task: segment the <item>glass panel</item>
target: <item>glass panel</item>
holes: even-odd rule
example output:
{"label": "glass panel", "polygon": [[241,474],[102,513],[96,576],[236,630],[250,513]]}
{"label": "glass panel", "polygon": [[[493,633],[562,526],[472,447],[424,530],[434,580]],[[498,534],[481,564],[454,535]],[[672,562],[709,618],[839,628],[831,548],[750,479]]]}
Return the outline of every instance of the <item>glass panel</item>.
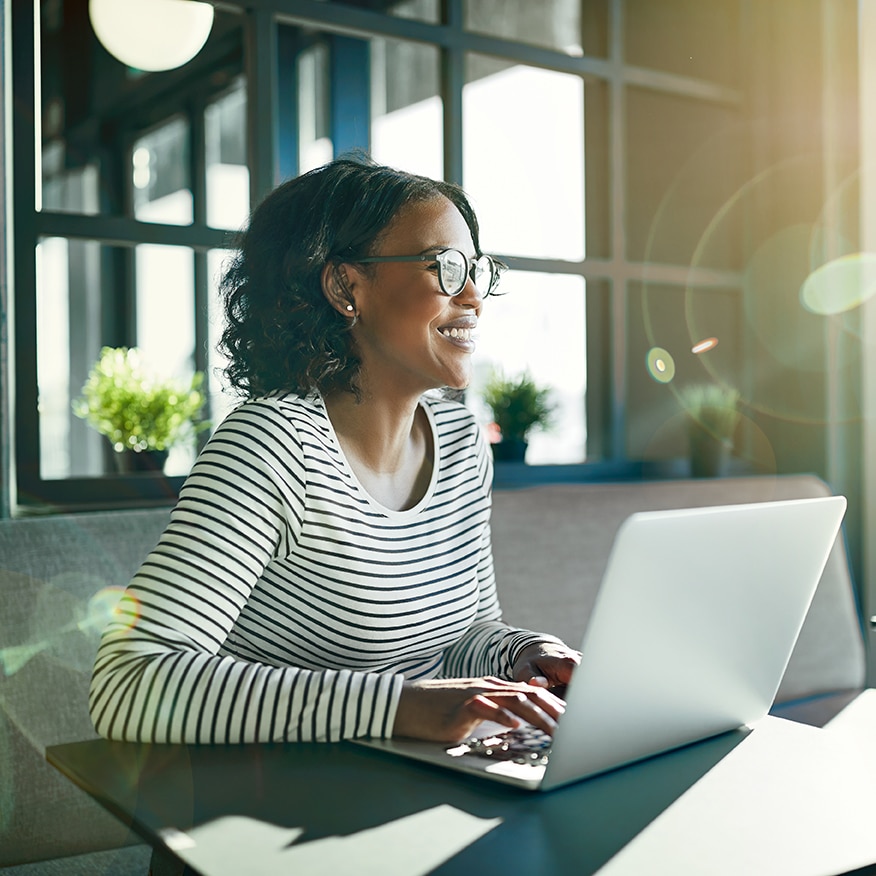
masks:
{"label": "glass panel", "polygon": [[224,326],[224,313],[218,287],[227,261],[233,255],[225,250],[211,250],[208,254],[208,274],[210,278],[210,284],[208,296],[208,315],[207,388],[210,410],[210,420],[215,428],[241,400],[227,388],[226,382],[222,372],[228,360],[217,348]]}
{"label": "glass panel", "polygon": [[132,170],[134,217],[140,221],[174,224],[190,224],[193,219],[193,206],[189,168],[189,126],[185,119],[176,118],[152,131],[135,141],[132,151]]}
{"label": "glass panel", "polygon": [[742,55],[740,44],[740,0],[659,0],[625,0],[624,29],[625,57],[629,64],[709,80],[732,87],[739,86],[738,60]]}
{"label": "glass panel", "polygon": [[[148,74],[131,70],[102,47],[91,27],[87,2],[44,1],[34,3],[39,10],[38,80],[35,84],[35,130],[37,146],[37,208],[85,214],[129,215],[131,176],[135,171],[142,182],[146,166],[154,178],[157,160],[163,187],[172,184],[162,195],[190,187],[189,180],[173,183],[166,177],[166,159],[177,164],[177,156],[154,155],[147,166],[142,153],[132,168],[130,142],[148,126],[188,111],[191,106],[222,92],[242,72],[241,15],[233,10],[217,9],[210,35],[202,51],[180,69]],[[191,220],[165,219],[146,213],[141,217],[150,221],[186,222]],[[136,194],[139,208],[154,200],[151,192],[144,201],[142,192]]]}
{"label": "glass panel", "polygon": [[297,59],[299,119],[299,172],[303,173],[324,164],[333,157],[333,148],[329,125],[329,50],[325,43],[317,43],[300,53]]}
{"label": "glass panel", "polygon": [[[610,258],[612,254],[613,227],[612,212],[611,100],[608,83],[603,81],[585,80],[584,158],[585,178],[586,254],[592,258]],[[589,291],[592,298],[592,285]]]}
{"label": "glass panel", "polygon": [[69,101],[69,93],[75,86],[69,79],[69,71],[61,61],[65,56],[64,24],[65,17],[62,3],[42,3],[40,13],[40,78],[35,84],[35,98],[38,104],[36,145],[38,182],[36,194],[36,209],[93,214],[98,213],[98,168],[93,154],[74,141],[67,144],[66,127],[76,116],[78,105]]}
{"label": "glass panel", "polygon": [[98,169],[96,163],[89,163],[67,169],[65,147],[63,141],[55,141],[44,145],[42,157],[42,203],[38,208],[53,211],[70,212],[91,215],[99,212],[98,193]]}
{"label": "glass panel", "polygon": [[317,35],[301,32],[300,39],[309,43],[298,55],[299,171],[304,172],[327,162],[335,155],[354,150],[368,151],[376,161],[438,178],[443,175],[443,106],[440,96],[440,55],[437,48],[407,41],[378,38],[367,40],[337,35]]}
{"label": "glass panel", "polygon": [[371,155],[379,162],[435,178],[443,177],[443,106],[439,89],[440,61],[438,49],[416,43],[393,40],[373,39],[370,44],[371,65]]}
{"label": "glass panel", "polygon": [[584,258],[584,169],[583,122],[584,96],[582,80],[577,76],[496,61],[479,56],[467,56],[463,104],[463,149],[464,185],[474,200],[483,231],[482,242],[484,250],[516,255],[577,260]]}
{"label": "glass panel", "polygon": [[581,39],[582,30],[580,0],[502,0],[465,0],[464,13],[464,25],[469,30],[491,36],[500,37],[562,51],[569,55],[580,56],[583,49]]}
{"label": "glass panel", "polygon": [[100,296],[102,269],[111,249],[90,241],[44,238],[38,244],[36,252],[37,278],[37,369],[39,393],[40,440],[40,470],[43,478],[50,479],[99,474],[103,471],[104,443],[100,436],[72,413],[71,402],[77,397],[100,350],[102,313]]}
{"label": "glass panel", "polygon": [[249,170],[247,164],[246,141],[246,94],[245,81],[241,78],[236,83],[232,90],[206,107],[205,116],[206,185],[207,201],[207,223],[212,227],[226,229],[237,229],[246,222],[249,211]]}
{"label": "glass panel", "polygon": [[664,459],[687,456],[685,420],[679,399],[680,390],[692,383],[726,384],[739,390],[745,396],[742,347],[742,297],[736,289],[630,284],[628,295],[627,372],[627,455],[633,459]]}
{"label": "glass panel", "polygon": [[486,426],[493,419],[483,400],[483,388],[494,369],[501,369],[509,379],[528,371],[536,383],[551,388],[551,400],[557,405],[551,429],[530,433],[526,461],[532,464],[583,462],[586,456],[586,435],[585,395],[587,382],[586,351],[585,280],[577,276],[512,271],[505,274],[501,282],[507,295],[487,300],[479,325],[474,376],[468,397],[470,406]]}
{"label": "glass panel", "polygon": [[[113,279],[123,273],[132,253],[127,249],[110,247],[93,241],[44,237],[37,246],[37,360],[39,395],[41,477],[48,479],[100,475],[116,472],[108,441],[84,421],[73,414],[72,407],[98,357],[113,323],[123,321],[121,296],[102,296],[102,290],[115,286]],[[192,374],[194,350],[193,251],[188,248],[141,245],[134,252],[137,292],[137,333],[135,343],[158,373],[185,378]],[[193,448],[173,448],[165,470],[167,474],[185,474],[193,459]]]}
{"label": "glass panel", "polygon": [[628,257],[632,259],[724,269],[738,269],[741,265],[741,235],[743,210],[733,206],[744,192],[747,180],[744,157],[750,150],[750,134],[740,125],[738,113],[718,106],[638,88],[627,88],[626,127],[627,185],[625,210]]}
{"label": "glass panel", "polygon": [[[189,377],[194,372],[195,341],[194,312],[194,252],[188,248],[148,245],[136,246],[135,257],[137,300],[136,309],[137,345],[147,362],[161,374],[183,378]],[[194,447],[180,445],[171,448],[164,470],[167,475],[186,474],[194,459]]]}

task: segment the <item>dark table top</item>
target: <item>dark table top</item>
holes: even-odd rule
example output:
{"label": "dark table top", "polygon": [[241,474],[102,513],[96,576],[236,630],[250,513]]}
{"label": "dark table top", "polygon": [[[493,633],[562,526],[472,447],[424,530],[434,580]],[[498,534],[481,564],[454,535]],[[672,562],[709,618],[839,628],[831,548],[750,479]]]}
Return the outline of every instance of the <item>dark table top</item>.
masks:
{"label": "dark table top", "polygon": [[[156,847],[168,849],[206,876],[246,873],[378,873],[382,876],[424,874],[588,874],[601,868],[713,770],[717,781],[726,782],[731,758],[743,755],[751,737],[764,741],[752,749],[750,770],[760,770],[755,758],[787,750],[796,758],[821,730],[768,717],[769,730],[737,731],[548,793],[524,791],[348,744],[268,744],[225,746],[159,745],[96,740],[49,747],[48,760]],[[871,817],[868,824],[876,824],[876,791],[874,787]],[[714,812],[715,819],[726,818],[726,812]]]}

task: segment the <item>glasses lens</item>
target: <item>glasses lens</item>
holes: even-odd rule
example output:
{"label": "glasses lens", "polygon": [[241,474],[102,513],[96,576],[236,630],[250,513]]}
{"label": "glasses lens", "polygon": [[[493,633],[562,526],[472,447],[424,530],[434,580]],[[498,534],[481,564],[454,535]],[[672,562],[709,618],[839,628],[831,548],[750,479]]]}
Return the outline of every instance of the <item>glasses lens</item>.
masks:
{"label": "glasses lens", "polygon": [[486,297],[491,291],[494,284],[494,268],[492,260],[487,255],[483,255],[475,261],[474,272],[474,281],[479,293],[482,298]]}
{"label": "glasses lens", "polygon": [[453,296],[458,294],[464,286],[466,281],[468,265],[466,258],[462,253],[456,250],[447,250],[438,254],[437,259],[439,267],[439,279],[446,294]]}

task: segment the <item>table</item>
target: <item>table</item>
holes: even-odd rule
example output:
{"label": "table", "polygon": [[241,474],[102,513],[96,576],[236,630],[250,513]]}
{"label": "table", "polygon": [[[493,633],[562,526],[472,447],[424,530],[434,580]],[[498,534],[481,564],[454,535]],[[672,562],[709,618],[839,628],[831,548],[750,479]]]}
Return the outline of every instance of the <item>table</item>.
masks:
{"label": "table", "polygon": [[424,874],[590,874],[621,876],[668,873],[820,876],[876,872],[876,794],[876,689],[861,694],[823,729],[771,716],[750,730],[740,730],[552,792],[527,792],[401,759],[349,743],[200,746],[119,743],[97,740],[49,747],[47,760],[153,844],[205,876],[293,874],[373,874],[381,876],[420,876]]}

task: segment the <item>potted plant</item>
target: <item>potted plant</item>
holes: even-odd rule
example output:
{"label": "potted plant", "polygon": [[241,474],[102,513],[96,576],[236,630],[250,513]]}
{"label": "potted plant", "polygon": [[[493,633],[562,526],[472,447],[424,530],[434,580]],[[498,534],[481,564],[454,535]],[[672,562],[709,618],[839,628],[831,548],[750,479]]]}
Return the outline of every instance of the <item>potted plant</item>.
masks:
{"label": "potted plant", "polygon": [[203,372],[196,372],[189,381],[158,375],[147,368],[137,348],[118,348],[104,347],[98,360],[90,371],[81,396],[73,402],[73,412],[111,441],[119,471],[161,471],[172,446],[192,440],[197,433],[209,427],[209,423],[200,417],[206,399],[200,388],[203,381]]}
{"label": "potted plant", "polygon": [[735,432],[740,418],[739,403],[739,392],[734,388],[718,384],[697,384],[686,387],[681,391],[680,400],[687,418],[691,473],[695,477],[714,477],[722,473],[728,456],[733,448]]}
{"label": "potted plant", "polygon": [[500,441],[492,445],[495,459],[523,461],[528,445],[528,436],[530,431],[537,428],[547,428],[550,424],[555,406],[549,401],[549,389],[537,386],[527,371],[515,378],[508,378],[500,371],[495,371],[484,388],[483,397],[490,410],[501,437]]}

